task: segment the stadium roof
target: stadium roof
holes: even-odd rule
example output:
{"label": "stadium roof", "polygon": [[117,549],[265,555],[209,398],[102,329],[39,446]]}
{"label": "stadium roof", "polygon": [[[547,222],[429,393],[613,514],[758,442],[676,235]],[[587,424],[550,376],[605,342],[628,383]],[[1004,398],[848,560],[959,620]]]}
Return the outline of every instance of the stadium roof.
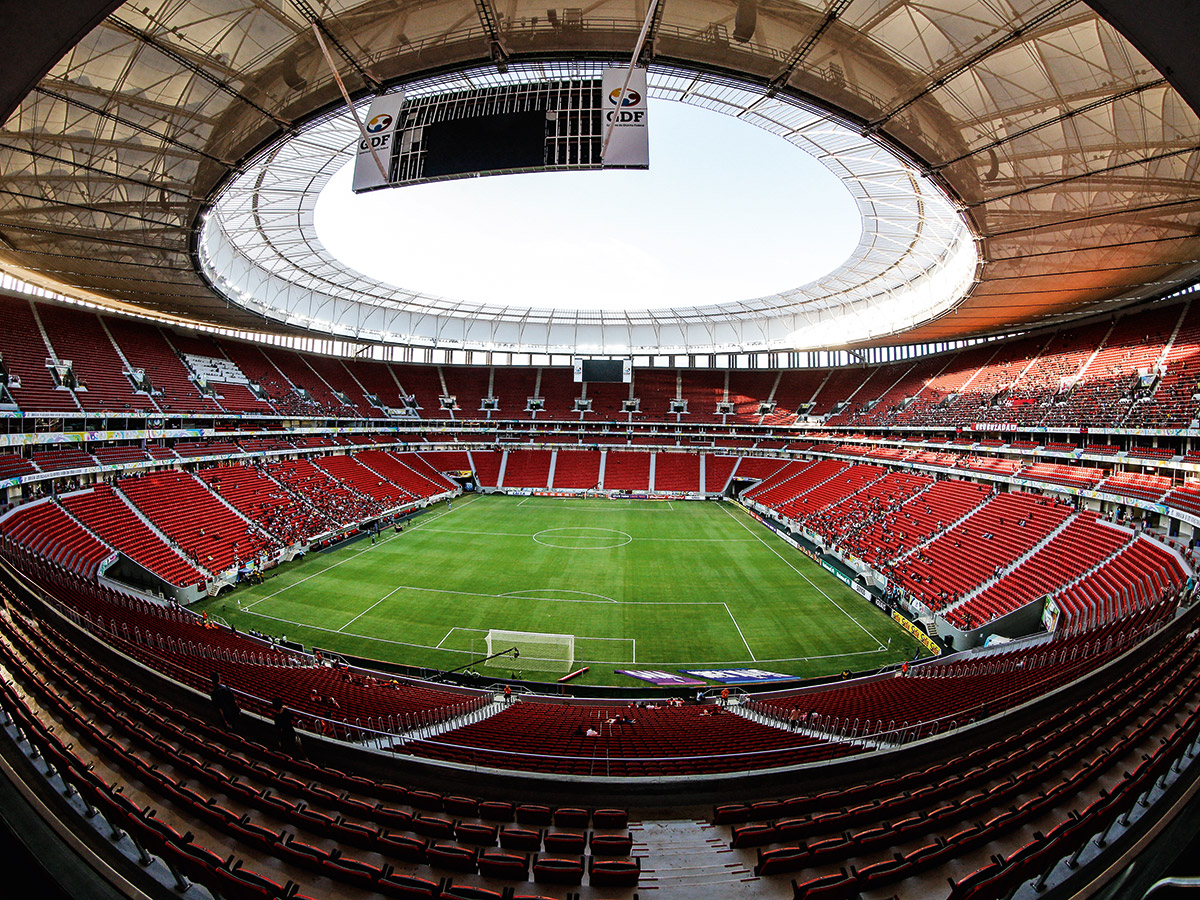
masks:
{"label": "stadium roof", "polygon": [[[705,73],[698,85],[754,86],[765,100],[831,111],[857,134],[909,161],[951,200],[977,240],[981,261],[966,299],[894,340],[936,340],[991,332],[1135,302],[1194,280],[1200,268],[1200,68],[1189,45],[1200,13],[1183,1],[1084,3],[1077,0],[835,0],[808,2],[662,0],[653,24],[649,61],[658,68]],[[282,137],[343,104],[312,30],[320,30],[351,93],[363,98],[388,85],[476,67],[518,66],[540,61],[627,59],[646,9],[619,0],[547,14],[546,4],[465,0],[330,2],[316,6],[302,0],[156,0],[125,4],[64,0],[52,18],[34,4],[7,3],[0,108],[11,109],[0,144],[0,262],[34,273],[36,280],[94,294],[115,305],[236,327],[271,328],[252,304],[242,308],[213,290],[198,270],[197,228],[214,195]]]}

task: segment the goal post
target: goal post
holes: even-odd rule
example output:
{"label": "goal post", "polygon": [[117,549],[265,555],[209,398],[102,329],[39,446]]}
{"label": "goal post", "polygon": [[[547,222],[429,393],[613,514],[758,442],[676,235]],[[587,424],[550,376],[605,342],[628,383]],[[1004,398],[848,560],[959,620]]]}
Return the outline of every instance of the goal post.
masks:
{"label": "goal post", "polygon": [[570,672],[574,664],[575,654],[575,635],[515,631],[492,629],[487,634],[487,655],[499,653],[509,648],[515,648],[520,652],[517,660],[507,659],[492,660],[489,665],[532,671],[559,672]]}

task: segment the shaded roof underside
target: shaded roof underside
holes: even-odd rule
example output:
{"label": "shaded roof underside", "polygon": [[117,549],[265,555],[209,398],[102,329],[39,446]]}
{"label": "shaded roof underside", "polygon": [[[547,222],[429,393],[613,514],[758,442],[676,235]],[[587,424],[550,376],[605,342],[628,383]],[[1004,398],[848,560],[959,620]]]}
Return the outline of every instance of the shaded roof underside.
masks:
{"label": "shaded roof underside", "polygon": [[[1191,281],[1200,267],[1200,121],[1169,79],[1088,5],[1077,0],[832,0],[820,3],[759,0],[754,34],[744,43],[733,38],[736,3],[663,0],[650,45],[654,61],[723,72],[805,97],[844,116],[917,160],[961,202],[981,240],[979,284],[955,312],[896,337],[903,342],[952,338],[1134,301]],[[121,7],[75,44],[19,103],[0,137],[0,261],[131,306],[243,328],[264,328],[264,321],[214,295],[192,265],[192,229],[204,204],[233,168],[270,140],[341,99],[312,34],[314,7],[293,0],[141,0]],[[344,2],[322,3],[317,23],[352,94],[421,74],[485,63],[497,53],[513,59],[628,56],[646,7],[615,0],[586,7],[578,19],[559,8],[551,21],[544,3],[459,0]],[[1155,62],[1170,59],[1156,46]]]}

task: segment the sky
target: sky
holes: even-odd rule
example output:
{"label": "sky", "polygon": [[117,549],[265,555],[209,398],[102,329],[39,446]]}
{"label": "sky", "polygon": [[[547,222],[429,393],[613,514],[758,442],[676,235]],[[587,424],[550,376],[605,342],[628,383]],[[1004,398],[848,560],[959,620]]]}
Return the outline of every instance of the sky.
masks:
{"label": "sky", "polygon": [[481,177],[354,194],[350,191],[351,163],[334,175],[318,199],[314,218],[318,236],[332,254],[352,268],[390,284],[438,296],[485,303],[567,309],[643,309],[715,304],[767,295],[812,281],[843,263],[858,242],[862,224],[850,194],[834,175],[810,156],[775,135],[722,114],[676,102],[651,99],[649,109],[650,169],[646,171],[581,171]]}

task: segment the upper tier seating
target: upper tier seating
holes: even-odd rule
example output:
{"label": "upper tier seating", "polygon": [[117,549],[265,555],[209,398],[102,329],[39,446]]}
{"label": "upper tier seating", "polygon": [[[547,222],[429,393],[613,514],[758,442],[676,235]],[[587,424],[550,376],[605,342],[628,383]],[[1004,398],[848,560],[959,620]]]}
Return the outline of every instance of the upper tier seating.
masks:
{"label": "upper tier seating", "polygon": [[131,382],[125,373],[126,367],[96,314],[80,310],[41,304],[38,308],[39,315],[59,359],[71,359],[74,374],[82,389],[75,390],[76,397],[84,410],[121,412],[138,411],[156,411],[157,407],[145,393],[135,393]]}
{"label": "upper tier seating", "polygon": [[[5,327],[0,330],[0,353],[9,376],[8,392],[23,412],[51,411],[79,412],[81,408],[70,389],[58,386],[47,365],[51,356],[34,313],[34,306],[28,301],[3,296],[0,300],[0,310],[4,317]],[[37,304],[39,310],[44,304]]]}
{"label": "upper tier seating", "polygon": [[144,370],[152,387],[154,400],[164,411],[187,412],[221,412],[221,407],[210,397],[201,395],[180,358],[159,329],[148,325],[109,317],[106,322],[114,341],[132,367]]}

